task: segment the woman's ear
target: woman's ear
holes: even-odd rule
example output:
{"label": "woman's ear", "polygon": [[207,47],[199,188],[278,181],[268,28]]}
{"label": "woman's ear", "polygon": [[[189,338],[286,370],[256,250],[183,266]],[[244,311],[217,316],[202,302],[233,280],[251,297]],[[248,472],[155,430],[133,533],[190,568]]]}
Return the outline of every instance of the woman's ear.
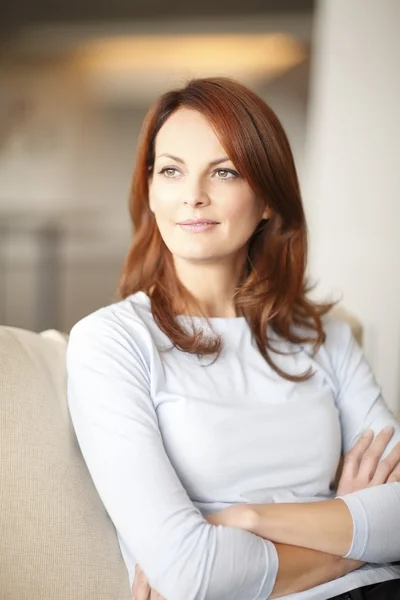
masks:
{"label": "woman's ear", "polygon": [[271,218],[272,214],[272,209],[268,206],[266,206],[262,214],[262,219],[268,220]]}

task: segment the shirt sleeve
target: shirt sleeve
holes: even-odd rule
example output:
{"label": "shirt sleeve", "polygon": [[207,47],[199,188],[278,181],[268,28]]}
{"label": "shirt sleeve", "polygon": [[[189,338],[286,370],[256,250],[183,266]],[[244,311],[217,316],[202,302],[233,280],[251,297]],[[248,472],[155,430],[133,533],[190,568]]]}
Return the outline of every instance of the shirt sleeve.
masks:
{"label": "shirt sleeve", "polygon": [[129,558],[125,560],[132,582],[134,566],[137,562],[146,575],[151,586],[169,600],[265,600],[273,589],[278,568],[277,551],[272,543],[242,530],[210,525],[190,500],[166,454],[158,425],[156,412],[150,394],[150,371],[139,346],[121,323],[104,314],[100,317],[95,313],[81,321],[72,329],[67,350],[68,406],[82,454],[99,495],[114,525]]}
{"label": "shirt sleeve", "polygon": [[[364,356],[363,351],[354,339],[347,323],[335,323],[327,340],[330,347],[331,357],[338,385],[336,402],[340,413],[344,454],[351,448],[366,429],[371,429],[378,434],[384,427],[390,425],[395,428],[395,432],[383,456],[386,456],[400,439],[400,425],[385,403],[370,367]],[[400,561],[400,483],[396,482],[369,488],[339,497],[348,505],[353,521],[353,538],[351,547],[346,557],[375,563]]]}

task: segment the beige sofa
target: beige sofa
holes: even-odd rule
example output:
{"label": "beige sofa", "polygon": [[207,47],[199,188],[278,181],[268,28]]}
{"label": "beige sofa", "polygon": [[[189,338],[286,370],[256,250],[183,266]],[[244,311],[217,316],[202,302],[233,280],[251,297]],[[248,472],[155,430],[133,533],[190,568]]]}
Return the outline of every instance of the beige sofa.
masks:
{"label": "beige sofa", "polygon": [[97,494],[80,452],[69,417],[65,391],[66,378],[65,365],[66,336],[56,332],[35,333],[18,329],[0,327],[0,532],[0,600],[132,600],[127,572],[121,556],[114,528]]}
{"label": "beige sofa", "polygon": [[[0,327],[0,596],[0,600],[132,600],[127,571],[121,556],[115,530],[95,489],[82,457],[70,420],[66,398],[65,352],[68,337],[54,330],[39,334],[16,328]],[[357,320],[343,312],[344,317],[350,321],[355,335],[360,342],[362,330]]]}

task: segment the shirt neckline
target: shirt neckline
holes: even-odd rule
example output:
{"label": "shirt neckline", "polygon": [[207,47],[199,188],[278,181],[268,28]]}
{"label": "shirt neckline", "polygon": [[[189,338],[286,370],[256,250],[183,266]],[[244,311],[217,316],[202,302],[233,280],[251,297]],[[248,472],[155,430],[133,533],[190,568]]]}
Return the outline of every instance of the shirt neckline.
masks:
{"label": "shirt neckline", "polygon": [[[209,322],[211,324],[222,326],[232,324],[247,324],[246,317],[242,316],[230,317],[206,317],[191,315],[181,314],[177,314],[176,318],[183,322],[191,322],[200,324]],[[133,295],[138,299],[144,301],[142,302],[151,312],[151,301],[149,296],[143,291],[140,291]]]}

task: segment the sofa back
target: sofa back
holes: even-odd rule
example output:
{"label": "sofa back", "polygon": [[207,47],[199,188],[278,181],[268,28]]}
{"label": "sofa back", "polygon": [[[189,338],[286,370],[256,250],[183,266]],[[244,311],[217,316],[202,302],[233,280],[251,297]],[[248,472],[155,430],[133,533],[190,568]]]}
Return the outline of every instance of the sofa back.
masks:
{"label": "sofa back", "polygon": [[14,328],[0,327],[0,598],[4,600],[132,600],[127,571],[121,555],[114,527],[95,489],[79,448],[70,420],[66,398],[65,356],[67,337],[57,332],[36,333]]}

